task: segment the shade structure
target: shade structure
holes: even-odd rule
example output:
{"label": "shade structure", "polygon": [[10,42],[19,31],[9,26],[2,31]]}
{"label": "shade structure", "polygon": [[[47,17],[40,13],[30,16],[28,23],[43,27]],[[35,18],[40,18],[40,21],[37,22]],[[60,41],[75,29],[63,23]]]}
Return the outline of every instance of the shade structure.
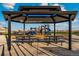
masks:
{"label": "shade structure", "polygon": [[[71,15],[70,21],[71,19],[73,21],[77,13],[77,11],[46,11],[48,12],[44,11],[39,12],[41,11],[3,11],[3,12],[4,17],[7,21],[9,17],[11,18],[11,21],[23,23],[23,22],[28,23],[56,23],[69,21],[69,15]],[[10,14],[11,16],[9,16]]]}
{"label": "shade structure", "polygon": [[20,11],[61,11],[61,7],[59,6],[21,6],[17,9]]}
{"label": "shade structure", "polygon": [[[77,13],[77,11],[61,11],[61,10],[60,6],[43,6],[35,7],[37,6],[33,7],[35,6],[31,7],[27,7],[21,6],[19,9],[19,11],[3,11],[3,13],[5,20],[8,20],[8,41],[7,39],[8,43],[8,50],[11,50],[11,21],[16,22],[23,23],[24,24],[23,26],[24,28],[23,29],[25,32],[25,23],[38,23],[36,24],[41,23],[52,23],[53,24],[54,22],[54,39],[56,39],[56,34],[55,36],[56,32],[55,30],[57,29],[55,27],[57,26],[55,26],[57,22],[58,23],[59,23],[68,21],[69,23],[69,50],[73,49],[72,48],[72,45],[71,40],[72,42],[71,38],[72,38],[71,34],[73,33],[71,33],[72,27],[71,29],[72,25],[71,20],[72,22],[75,18]],[[25,33],[24,34],[25,36]]]}

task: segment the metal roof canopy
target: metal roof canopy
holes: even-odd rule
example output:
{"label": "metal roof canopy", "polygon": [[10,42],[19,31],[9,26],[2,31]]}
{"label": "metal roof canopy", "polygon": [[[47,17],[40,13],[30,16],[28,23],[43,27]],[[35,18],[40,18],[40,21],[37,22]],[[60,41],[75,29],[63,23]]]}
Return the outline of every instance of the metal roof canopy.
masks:
{"label": "metal roof canopy", "polygon": [[39,11],[40,10],[41,11],[45,10],[43,11],[47,10],[52,11],[61,11],[61,10],[60,6],[20,6],[18,10],[21,11],[32,11],[36,10],[34,11],[38,10]]}
{"label": "metal roof canopy", "polygon": [[3,13],[4,17],[7,21],[10,16],[11,20],[11,21],[23,23],[25,22],[26,23],[57,23],[69,21],[69,15],[71,15],[70,21],[71,19],[73,21],[77,13],[77,11],[40,11],[42,12],[38,11],[3,11]]}

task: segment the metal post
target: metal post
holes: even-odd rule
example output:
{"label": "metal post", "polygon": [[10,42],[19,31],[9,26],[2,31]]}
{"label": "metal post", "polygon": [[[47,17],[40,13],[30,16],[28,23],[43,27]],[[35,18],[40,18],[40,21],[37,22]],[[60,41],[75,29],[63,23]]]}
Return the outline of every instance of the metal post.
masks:
{"label": "metal post", "polygon": [[69,15],[69,50],[73,49],[72,48],[72,41],[71,43],[72,39],[72,24],[70,19],[71,15]]}
{"label": "metal post", "polygon": [[41,26],[41,32],[40,30],[42,36],[42,24]]}
{"label": "metal post", "polygon": [[9,14],[8,23],[8,37],[7,42],[9,52],[11,49],[11,19]]}
{"label": "metal post", "polygon": [[25,39],[25,21],[23,24],[23,36],[24,34],[22,41],[23,44],[23,39]]}
{"label": "metal post", "polygon": [[54,24],[54,40],[57,44],[56,33],[56,25],[55,20],[53,16],[51,16],[52,20]]}
{"label": "metal post", "polygon": [[27,15],[24,14],[25,18],[23,24],[23,32],[24,36],[23,36],[25,40],[25,22],[27,19]]}
{"label": "metal post", "polygon": [[56,23],[54,21],[54,41],[57,42],[56,37]]}
{"label": "metal post", "polygon": [[25,36],[25,21],[23,24],[23,30]]}
{"label": "metal post", "polygon": [[45,32],[44,30],[44,34],[46,34],[46,29],[47,29],[45,24],[44,28]]}

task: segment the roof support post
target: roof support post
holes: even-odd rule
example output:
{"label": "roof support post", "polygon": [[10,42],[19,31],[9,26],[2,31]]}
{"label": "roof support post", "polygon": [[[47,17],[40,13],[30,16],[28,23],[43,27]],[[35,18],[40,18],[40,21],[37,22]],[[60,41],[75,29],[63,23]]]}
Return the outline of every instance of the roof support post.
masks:
{"label": "roof support post", "polygon": [[[8,20],[8,37],[7,42],[9,52],[11,49],[11,18],[9,16]],[[12,15],[8,15],[10,16]]]}
{"label": "roof support post", "polygon": [[23,36],[25,40],[25,21],[23,24],[23,32],[24,36]]}
{"label": "roof support post", "polygon": [[27,21],[27,17],[26,15],[23,23],[23,28],[24,40],[25,38],[25,26],[26,28],[25,23],[26,19]]}
{"label": "roof support post", "polygon": [[42,29],[42,24],[41,27],[41,31],[40,29],[41,36],[43,34]]}
{"label": "roof support post", "polygon": [[72,50],[72,23],[70,19],[71,17],[71,15],[69,15],[69,50]]}
{"label": "roof support post", "polygon": [[57,42],[56,37],[56,25],[55,20],[53,16],[51,16],[52,20],[54,24],[54,41]]}
{"label": "roof support post", "polygon": [[25,21],[23,24],[23,33],[25,36]]}
{"label": "roof support post", "polygon": [[56,37],[56,23],[54,21],[54,41],[57,42]]}

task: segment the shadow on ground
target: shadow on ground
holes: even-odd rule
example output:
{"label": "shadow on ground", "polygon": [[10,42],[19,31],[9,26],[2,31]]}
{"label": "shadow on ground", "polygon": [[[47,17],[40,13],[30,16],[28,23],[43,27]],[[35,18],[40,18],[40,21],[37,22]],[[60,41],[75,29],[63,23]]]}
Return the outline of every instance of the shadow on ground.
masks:
{"label": "shadow on ground", "polygon": [[71,51],[65,48],[61,47],[40,47],[43,49],[53,53],[54,54],[58,56],[79,56],[79,50],[73,51]]}

